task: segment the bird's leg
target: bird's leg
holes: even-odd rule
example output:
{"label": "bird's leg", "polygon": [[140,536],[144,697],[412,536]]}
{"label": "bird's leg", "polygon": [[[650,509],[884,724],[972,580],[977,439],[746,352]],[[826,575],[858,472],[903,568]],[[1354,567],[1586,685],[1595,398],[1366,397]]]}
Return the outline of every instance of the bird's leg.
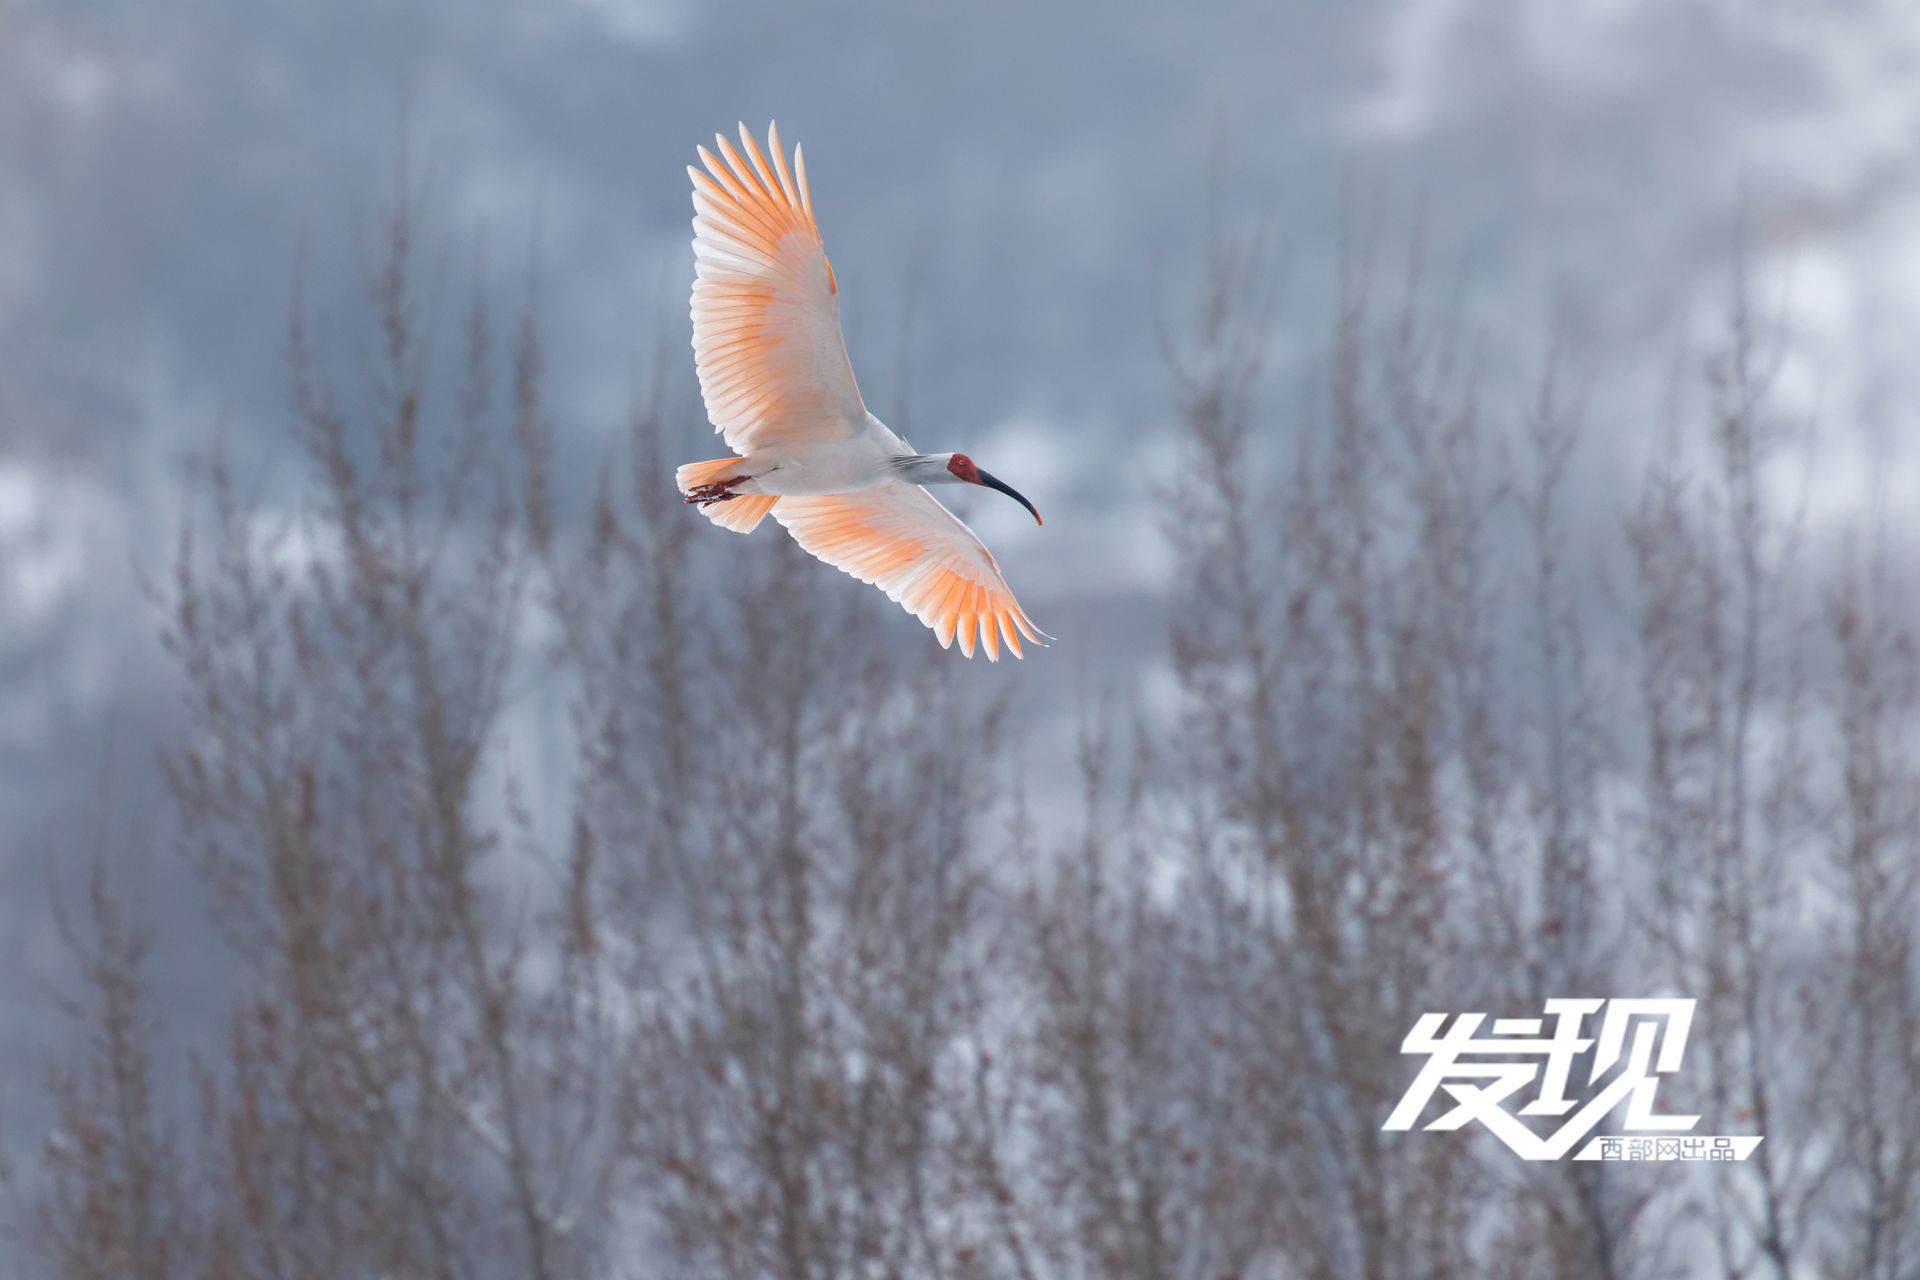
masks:
{"label": "bird's leg", "polygon": [[706,506],[716,502],[723,502],[740,496],[732,491],[734,487],[746,482],[752,477],[745,475],[738,475],[722,481],[696,486],[687,492],[684,499],[685,503]]}

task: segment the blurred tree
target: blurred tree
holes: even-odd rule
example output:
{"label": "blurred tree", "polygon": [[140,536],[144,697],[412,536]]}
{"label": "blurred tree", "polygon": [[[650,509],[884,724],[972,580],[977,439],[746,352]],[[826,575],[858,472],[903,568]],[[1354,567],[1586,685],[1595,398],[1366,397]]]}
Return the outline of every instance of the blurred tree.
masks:
{"label": "blurred tree", "polygon": [[[1767,496],[1777,442],[1760,343],[1743,303],[1709,376],[1708,467],[1662,463],[1625,526],[1638,633],[1627,651],[1582,591],[1602,555],[1568,514],[1585,414],[1560,351],[1522,413],[1491,409],[1469,341],[1417,301],[1381,307],[1366,254],[1349,260],[1310,421],[1281,430],[1264,407],[1271,273],[1259,255],[1221,243],[1168,356],[1183,464],[1160,499],[1178,570],[1167,656],[1180,699],[1169,721],[1124,706],[1085,713],[1070,838],[1038,835],[1002,750],[1007,709],[962,698],[954,665],[890,663],[865,591],[825,589],[786,539],[763,537],[711,564],[661,465],[667,413],[635,414],[628,472],[603,471],[584,528],[567,517],[533,323],[502,347],[484,304],[468,311],[459,386],[433,376],[411,210],[392,217],[368,293],[377,345],[353,394],[338,390],[295,308],[291,369],[311,506],[276,521],[213,468],[211,527],[187,531],[162,601],[191,721],[165,758],[184,851],[204,883],[237,973],[226,1037],[194,1058],[195,1106],[170,1105],[144,981],[148,926],[104,867],[62,925],[78,959],[74,1054],[49,1077],[59,1125],[14,1188],[31,1257],[46,1277],[1129,1277],[1478,1277],[1920,1273],[1920,1003],[1915,631],[1883,533],[1812,591],[1799,529]],[[1412,1072],[1399,1041],[1426,1010],[1532,1011],[1552,995],[1696,994],[1702,1028],[1686,1073],[1712,1129],[1767,1134],[1757,1159],[1733,1168],[1524,1164],[1482,1135],[1381,1132]],[[531,704],[562,705],[569,794],[526,805],[509,756]]]}

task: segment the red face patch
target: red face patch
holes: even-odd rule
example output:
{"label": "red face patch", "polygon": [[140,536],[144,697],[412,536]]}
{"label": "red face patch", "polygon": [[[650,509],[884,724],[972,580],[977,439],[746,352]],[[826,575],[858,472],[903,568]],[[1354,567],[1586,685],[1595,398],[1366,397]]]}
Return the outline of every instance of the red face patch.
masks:
{"label": "red face patch", "polygon": [[967,456],[956,452],[951,458],[948,464],[948,470],[957,477],[968,483],[979,484],[979,473],[977,468]]}

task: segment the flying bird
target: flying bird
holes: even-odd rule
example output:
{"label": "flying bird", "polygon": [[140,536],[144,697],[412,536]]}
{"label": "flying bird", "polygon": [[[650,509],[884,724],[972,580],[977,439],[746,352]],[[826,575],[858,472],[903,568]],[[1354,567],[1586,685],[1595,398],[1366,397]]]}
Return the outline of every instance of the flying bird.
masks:
{"label": "flying bird", "polygon": [[704,170],[692,167],[696,276],[691,295],[692,339],[705,408],[734,456],[680,466],[675,477],[685,500],[723,528],[746,534],[771,514],[808,553],[878,588],[933,630],[943,648],[957,641],[970,658],[977,645],[996,661],[1003,643],[1019,657],[1022,639],[1044,645],[1046,639],[1017,602],[987,547],[925,488],[932,485],[971,484],[999,490],[1041,519],[1030,501],[959,452],[921,454],[867,410],[859,393],[841,335],[837,282],[815,221],[802,151],[796,145],[790,170],[774,124],[767,129],[772,165],[743,123],[739,149],[716,134],[716,154],[698,147]]}

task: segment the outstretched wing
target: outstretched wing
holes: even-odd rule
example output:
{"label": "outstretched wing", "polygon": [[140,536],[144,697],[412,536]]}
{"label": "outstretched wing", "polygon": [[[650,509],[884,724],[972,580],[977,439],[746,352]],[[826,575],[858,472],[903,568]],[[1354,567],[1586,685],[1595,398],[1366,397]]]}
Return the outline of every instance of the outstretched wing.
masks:
{"label": "outstretched wing", "polygon": [[963,653],[973,656],[976,633],[990,660],[997,660],[1003,638],[1015,656],[1022,656],[1021,637],[1039,644],[1050,638],[1039,632],[1006,585],[995,560],[974,533],[921,486],[891,482],[871,489],[824,496],[786,496],[771,512],[805,550],[862,581],[874,584],[933,630],[944,648],[958,636]]}
{"label": "outstretched wing", "polygon": [[690,304],[697,369],[707,413],[730,447],[742,455],[772,445],[825,441],[854,434],[867,420],[840,332],[837,286],[812,213],[804,160],[797,146],[790,172],[774,125],[768,129],[774,164],[770,168],[751,132],[739,126],[745,160],[724,136],[715,135],[720,157],[699,147],[706,173],[692,167],[696,273]]}

